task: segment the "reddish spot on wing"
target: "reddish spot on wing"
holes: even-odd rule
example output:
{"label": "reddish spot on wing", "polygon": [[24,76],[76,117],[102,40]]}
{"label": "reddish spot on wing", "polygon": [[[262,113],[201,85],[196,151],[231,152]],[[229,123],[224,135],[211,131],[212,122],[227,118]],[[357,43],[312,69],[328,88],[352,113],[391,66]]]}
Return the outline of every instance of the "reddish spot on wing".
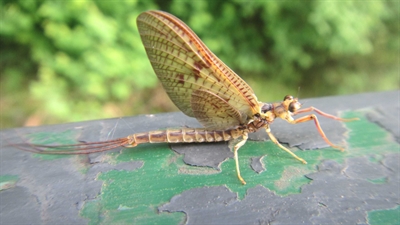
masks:
{"label": "reddish spot on wing", "polygon": [[195,77],[196,82],[199,78],[201,78],[200,72],[203,67],[202,67],[200,63],[196,62],[194,62],[194,66],[193,70]]}
{"label": "reddish spot on wing", "polygon": [[185,82],[184,75],[182,74],[177,74],[177,77],[178,83],[183,85]]}

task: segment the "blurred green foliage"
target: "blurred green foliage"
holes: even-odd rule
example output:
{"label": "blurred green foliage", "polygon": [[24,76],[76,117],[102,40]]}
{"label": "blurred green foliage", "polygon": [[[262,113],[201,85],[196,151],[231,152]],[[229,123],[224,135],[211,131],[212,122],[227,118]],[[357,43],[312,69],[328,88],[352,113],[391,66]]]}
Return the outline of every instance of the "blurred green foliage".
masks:
{"label": "blurred green foliage", "polygon": [[94,1],[72,0],[68,1],[38,0],[4,0],[0,2],[1,22],[0,26],[1,120],[1,127],[55,123],[176,110],[160,86],[147,58],[136,27],[136,18],[140,12],[153,9],[159,9],[170,12],[180,18],[192,28],[213,52],[250,84],[261,101],[277,101],[287,94],[296,95],[298,87],[301,87],[300,98],[384,90],[399,89],[399,1],[241,1],[237,0],[221,1],[150,0]]}

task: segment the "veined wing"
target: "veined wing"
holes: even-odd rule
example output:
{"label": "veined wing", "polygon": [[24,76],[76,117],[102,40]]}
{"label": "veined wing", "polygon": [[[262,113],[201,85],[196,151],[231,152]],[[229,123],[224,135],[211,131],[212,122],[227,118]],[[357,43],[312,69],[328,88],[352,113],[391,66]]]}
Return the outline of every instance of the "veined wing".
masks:
{"label": "veined wing", "polygon": [[[228,104],[233,108],[240,113],[241,121],[247,121],[253,118],[253,115],[260,112],[260,108],[259,103],[250,86],[237,75],[208,49],[191,29],[176,17],[165,12],[157,11],[150,11],[140,14],[137,20],[138,29],[148,56],[155,72],[162,83],[168,95],[178,108],[187,115],[201,120],[194,114],[192,106],[193,91],[203,89],[217,96]],[[211,125],[202,123],[208,128]],[[225,127],[229,124],[219,124]]]}
{"label": "veined wing", "polygon": [[192,107],[191,107],[195,117],[202,125],[208,128],[217,129],[225,129],[242,124],[246,123],[240,112],[239,112],[229,104],[223,99],[213,93],[206,90],[200,90],[194,90],[192,93],[192,100],[191,98]]}

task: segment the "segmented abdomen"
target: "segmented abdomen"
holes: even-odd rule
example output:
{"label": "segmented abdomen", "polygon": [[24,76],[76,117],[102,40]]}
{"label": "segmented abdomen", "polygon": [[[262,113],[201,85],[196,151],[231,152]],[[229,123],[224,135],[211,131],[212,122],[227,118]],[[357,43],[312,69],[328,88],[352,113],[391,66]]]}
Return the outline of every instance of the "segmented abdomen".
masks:
{"label": "segmented abdomen", "polygon": [[133,134],[128,136],[129,142],[130,145],[135,146],[141,143],[181,143],[204,142],[215,142],[226,141],[237,138],[242,136],[242,132],[240,129],[218,130],[209,130],[202,128],[183,128],[179,129],[171,129],[155,131]]}

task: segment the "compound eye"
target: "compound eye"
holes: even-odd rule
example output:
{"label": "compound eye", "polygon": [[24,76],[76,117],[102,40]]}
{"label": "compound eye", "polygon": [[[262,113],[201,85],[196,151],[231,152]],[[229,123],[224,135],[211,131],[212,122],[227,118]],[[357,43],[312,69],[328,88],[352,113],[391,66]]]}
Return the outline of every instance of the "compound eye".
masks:
{"label": "compound eye", "polygon": [[293,100],[293,96],[289,95],[287,95],[284,97],[284,101],[289,100]]}
{"label": "compound eye", "polygon": [[296,101],[291,103],[290,102],[288,109],[289,111],[293,113],[297,111],[301,106],[302,105],[298,102]]}

